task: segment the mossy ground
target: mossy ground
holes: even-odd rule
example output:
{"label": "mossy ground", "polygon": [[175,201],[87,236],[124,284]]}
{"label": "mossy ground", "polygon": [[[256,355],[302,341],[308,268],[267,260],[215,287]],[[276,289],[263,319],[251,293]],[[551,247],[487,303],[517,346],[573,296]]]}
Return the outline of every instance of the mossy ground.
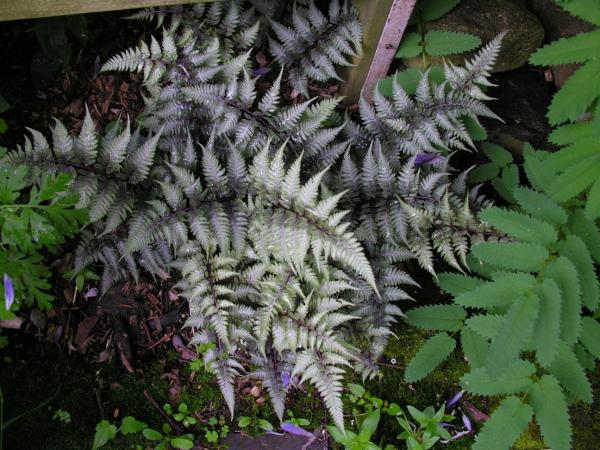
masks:
{"label": "mossy ground", "polygon": [[[27,415],[10,426],[5,433],[5,450],[90,450],[96,424],[103,418],[119,423],[122,416],[131,415],[159,430],[164,419],[143,394],[146,389],[159,405],[168,401],[169,382],[164,376],[167,360],[160,358],[144,363],[138,361],[138,366],[143,368],[143,374],[127,374],[120,368],[105,364],[95,364],[78,355],[66,355],[51,344],[13,345],[1,353],[0,380],[5,400],[5,420],[30,409],[60,390],[49,406]],[[404,407],[409,404],[422,409],[430,405],[438,407],[460,389],[459,380],[467,366],[457,353],[422,381],[412,384],[403,381],[403,369],[427,337],[427,333],[401,326],[395,338],[391,339],[383,363],[382,376],[366,383],[365,387],[375,396]],[[213,377],[205,373],[197,373],[194,382],[184,386],[180,393],[181,401],[186,403],[191,411],[207,412],[223,410],[223,402]],[[574,450],[590,450],[598,448],[596,436],[600,433],[600,408],[596,401],[593,405],[576,404],[572,407]],[[317,396],[310,389],[308,393],[294,392],[288,404],[295,417],[308,419],[311,425],[307,428],[316,428],[327,423],[325,411]],[[259,407],[250,396],[241,400],[237,414],[265,418],[276,425],[277,419],[268,403]],[[540,450],[546,448],[541,440],[538,428],[534,423],[514,446],[514,450]],[[401,446],[395,438],[400,429],[394,419],[383,415],[376,440]],[[103,448],[111,450],[131,448],[137,441],[136,437],[127,439],[118,439]],[[467,397],[472,404],[486,412],[493,408],[495,402],[475,397]],[[462,450],[470,447],[473,438],[466,438],[442,447],[449,450]],[[58,407],[70,413],[72,422],[65,424],[51,418]],[[596,369],[591,375],[595,391],[600,391],[600,375]],[[182,380],[187,380],[191,374],[189,368],[184,367],[180,375]],[[112,419],[117,409],[119,419]]]}

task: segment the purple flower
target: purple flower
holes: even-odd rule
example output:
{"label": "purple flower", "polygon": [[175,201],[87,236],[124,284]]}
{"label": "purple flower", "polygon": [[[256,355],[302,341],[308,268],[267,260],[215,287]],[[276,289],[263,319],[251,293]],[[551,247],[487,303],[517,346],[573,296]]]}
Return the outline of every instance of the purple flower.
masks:
{"label": "purple flower", "polygon": [[287,371],[282,372],[281,376],[281,380],[284,386],[284,388],[286,391],[289,387],[291,378],[290,373],[290,372],[286,370]]}
{"label": "purple flower", "polygon": [[440,162],[444,160],[444,157],[440,155],[436,154],[430,154],[422,153],[418,155],[417,155],[415,159],[414,160],[414,166],[430,165],[440,161]]}
{"label": "purple flower", "polygon": [[466,429],[468,432],[472,432],[473,431],[473,427],[471,422],[469,418],[464,414],[462,416],[463,425],[464,424]]}
{"label": "purple flower", "polygon": [[459,401],[462,397],[464,393],[463,389],[456,394],[449,400],[446,403],[446,409],[450,409],[454,407]]}
{"label": "purple flower", "polygon": [[288,433],[299,436],[303,436],[311,438],[315,437],[314,436],[313,434],[301,427],[292,423],[286,422],[281,425],[281,429]]}
{"label": "purple flower", "polygon": [[89,288],[84,294],[84,298],[92,298],[97,296],[98,294],[98,289],[96,288]]}
{"label": "purple flower", "polygon": [[258,68],[254,70],[253,71],[253,76],[256,76],[263,75],[271,71],[271,69],[267,67],[261,67],[263,68]]}
{"label": "purple flower", "polygon": [[8,274],[4,273],[4,277],[3,280],[4,284],[5,306],[6,310],[9,311],[14,301],[14,289],[13,285],[12,280]]}

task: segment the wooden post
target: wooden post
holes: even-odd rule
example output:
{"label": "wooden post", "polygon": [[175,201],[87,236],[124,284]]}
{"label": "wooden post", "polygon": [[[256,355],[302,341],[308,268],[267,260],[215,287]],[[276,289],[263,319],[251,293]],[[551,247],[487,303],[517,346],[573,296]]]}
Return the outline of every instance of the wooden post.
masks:
{"label": "wooden post", "polygon": [[187,3],[191,3],[215,0],[0,0],[0,21],[4,21],[47,17],[109,11],[141,8],[148,7],[173,5]]}
{"label": "wooden post", "polygon": [[373,90],[377,82],[386,76],[388,72],[417,0],[358,0],[359,15],[363,25],[364,33],[363,56],[355,62],[356,66],[349,68],[343,76],[345,80],[341,87],[341,94],[347,97],[346,102],[350,104],[357,102],[361,95],[370,102]]}

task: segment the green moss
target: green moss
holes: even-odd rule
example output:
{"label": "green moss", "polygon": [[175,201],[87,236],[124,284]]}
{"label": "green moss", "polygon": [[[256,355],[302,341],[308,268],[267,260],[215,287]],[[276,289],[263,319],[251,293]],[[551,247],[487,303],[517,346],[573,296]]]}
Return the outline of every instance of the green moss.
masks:
{"label": "green moss", "polygon": [[544,443],[540,433],[539,427],[535,423],[531,423],[525,431],[517,441],[513,447],[513,450],[537,450],[546,449],[547,447]]}

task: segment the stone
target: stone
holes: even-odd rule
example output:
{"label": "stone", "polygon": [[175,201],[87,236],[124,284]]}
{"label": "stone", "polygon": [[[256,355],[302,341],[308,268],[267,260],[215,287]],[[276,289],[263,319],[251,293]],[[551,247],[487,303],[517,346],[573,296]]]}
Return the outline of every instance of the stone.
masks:
{"label": "stone", "polygon": [[[522,2],[515,0],[510,1],[504,0],[463,0],[456,8],[441,18],[425,24],[426,31],[434,30],[443,31],[464,32],[479,36],[484,44],[491,40],[503,31],[509,31],[503,42],[503,46],[493,72],[503,72],[518,68],[526,64],[529,57],[542,43],[544,38],[544,30],[540,22],[534,14],[521,6]],[[442,64],[444,59],[459,65],[472,56],[474,52],[443,57],[428,57],[429,64]],[[420,57],[403,60],[408,67],[420,67],[423,61]]]}

